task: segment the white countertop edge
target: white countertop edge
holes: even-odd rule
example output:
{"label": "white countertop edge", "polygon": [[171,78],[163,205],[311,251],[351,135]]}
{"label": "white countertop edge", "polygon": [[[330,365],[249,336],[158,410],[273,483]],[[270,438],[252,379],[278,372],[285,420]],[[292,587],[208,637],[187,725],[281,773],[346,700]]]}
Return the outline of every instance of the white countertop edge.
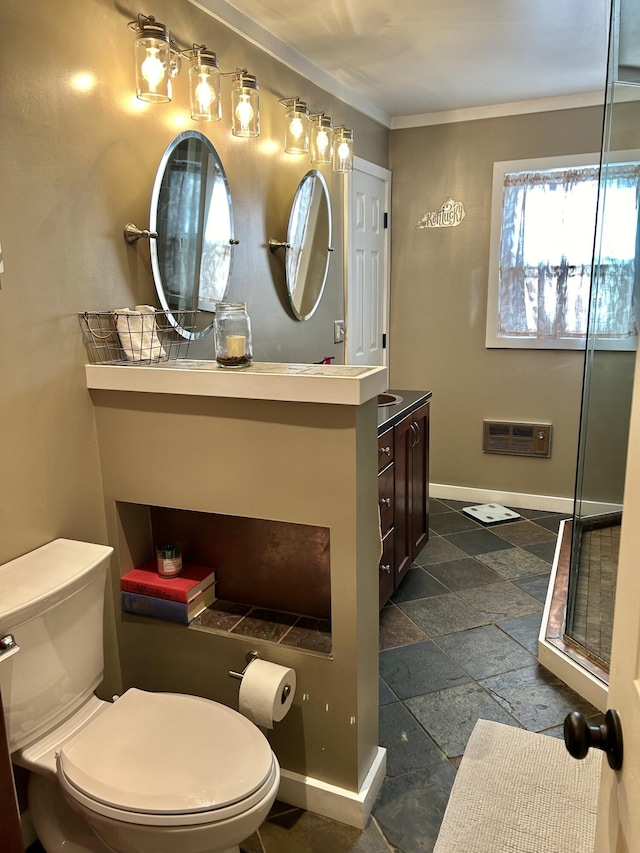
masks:
{"label": "white countertop edge", "polygon": [[[86,364],[85,369],[88,389],[213,397],[351,405],[360,405],[388,389],[387,367],[374,366],[361,368],[364,372],[357,376],[342,376],[340,371],[356,366],[328,365],[281,365],[282,373],[278,372],[280,365],[274,365],[274,372],[269,372],[269,364],[255,364],[256,371],[251,368],[231,371],[219,368],[213,363],[200,362],[200,368],[181,367],[175,362],[170,366],[161,364],[145,365],[102,365]],[[305,370],[316,371],[313,375],[305,374]]]}

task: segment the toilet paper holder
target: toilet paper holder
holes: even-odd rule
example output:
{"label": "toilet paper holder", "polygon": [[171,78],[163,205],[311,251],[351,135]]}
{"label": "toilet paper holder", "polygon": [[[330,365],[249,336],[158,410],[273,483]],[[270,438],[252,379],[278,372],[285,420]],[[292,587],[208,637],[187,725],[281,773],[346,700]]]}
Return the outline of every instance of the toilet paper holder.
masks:
{"label": "toilet paper holder", "polygon": [[[261,659],[259,653],[256,651],[249,651],[246,655],[246,665],[241,672],[230,670],[228,674],[231,677],[241,681],[250,665],[254,660]],[[284,704],[291,692],[291,686],[287,683],[283,688],[281,696],[281,703]]]}

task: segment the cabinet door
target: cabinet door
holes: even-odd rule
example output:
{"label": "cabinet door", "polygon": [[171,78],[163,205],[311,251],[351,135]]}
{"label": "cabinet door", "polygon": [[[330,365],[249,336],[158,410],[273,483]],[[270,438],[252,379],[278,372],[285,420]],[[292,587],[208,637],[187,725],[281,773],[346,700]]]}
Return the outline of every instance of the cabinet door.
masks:
{"label": "cabinet door", "polygon": [[394,586],[397,586],[410,566],[412,558],[411,544],[412,538],[411,513],[412,498],[411,483],[411,455],[412,445],[415,438],[415,431],[410,428],[413,421],[412,415],[409,415],[394,427],[395,504],[394,515],[395,545],[395,577]]}
{"label": "cabinet door", "polygon": [[380,514],[380,523],[382,536],[384,537],[394,523],[394,481],[395,477],[394,464],[392,463],[378,475],[378,487]]}
{"label": "cabinet door", "polygon": [[381,610],[394,591],[394,529],[392,528],[386,535],[383,540],[383,553],[379,565],[379,606]]}
{"label": "cabinet door", "polygon": [[411,541],[410,552],[413,560],[426,544],[428,539],[429,517],[429,403],[426,403],[413,413],[410,429],[413,433],[411,451],[411,477],[410,532]]}

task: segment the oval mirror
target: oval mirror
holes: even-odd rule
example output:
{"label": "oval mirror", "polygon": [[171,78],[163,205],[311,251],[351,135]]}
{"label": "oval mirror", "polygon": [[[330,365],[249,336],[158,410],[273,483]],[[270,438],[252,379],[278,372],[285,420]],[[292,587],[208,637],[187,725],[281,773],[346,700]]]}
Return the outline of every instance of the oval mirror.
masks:
{"label": "oval mirror", "polygon": [[290,305],[297,320],[305,320],[312,316],[318,306],[326,283],[331,250],[331,211],[328,187],[322,174],[316,170],[311,170],[304,176],[297,189],[292,206],[288,225],[286,257],[286,281]]}
{"label": "oval mirror", "polygon": [[[162,158],[154,184],[151,202],[150,230],[157,232],[157,238],[150,241],[152,268],[156,289],[162,308],[169,312],[169,318],[176,330],[185,338],[194,339],[204,336],[212,329],[215,303],[224,299],[231,276],[233,245],[233,219],[232,204],[227,180],[222,164],[214,147],[204,135],[196,131],[186,131],[177,136],[169,145]],[[197,311],[194,330],[183,329],[175,313],[181,311]]]}

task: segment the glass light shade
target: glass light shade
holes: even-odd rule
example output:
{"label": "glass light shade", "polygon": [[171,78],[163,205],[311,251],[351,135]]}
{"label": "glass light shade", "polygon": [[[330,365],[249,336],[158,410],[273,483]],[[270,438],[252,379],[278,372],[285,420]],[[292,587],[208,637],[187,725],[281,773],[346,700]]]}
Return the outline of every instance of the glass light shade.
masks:
{"label": "glass light shade", "polygon": [[256,77],[243,71],[239,71],[233,76],[231,93],[232,101],[232,135],[240,137],[256,137],[260,135],[259,99],[258,81]]}
{"label": "glass light shade", "polygon": [[319,115],[312,118],[311,126],[310,141],[311,163],[319,165],[327,165],[332,163],[333,145],[333,129],[331,117]]}
{"label": "glass light shade", "polygon": [[191,116],[192,120],[207,121],[219,121],[222,116],[222,112],[220,96],[220,74],[216,54],[203,48],[194,47],[193,54],[190,60],[189,75],[190,84]]}
{"label": "glass light shade", "polygon": [[295,154],[303,154],[309,152],[309,112],[308,105],[304,102],[297,99],[292,99],[285,102],[286,109],[285,126],[285,142],[284,149],[286,153]]}
{"label": "glass light shade", "polygon": [[170,71],[171,54],[169,44],[169,35],[166,26],[150,18],[140,17],[135,29],[136,93],[138,98],[144,101],[155,103],[170,102],[172,97]]}
{"label": "glass light shade", "polygon": [[335,172],[350,172],[353,168],[353,130],[342,126],[334,129],[333,168]]}

